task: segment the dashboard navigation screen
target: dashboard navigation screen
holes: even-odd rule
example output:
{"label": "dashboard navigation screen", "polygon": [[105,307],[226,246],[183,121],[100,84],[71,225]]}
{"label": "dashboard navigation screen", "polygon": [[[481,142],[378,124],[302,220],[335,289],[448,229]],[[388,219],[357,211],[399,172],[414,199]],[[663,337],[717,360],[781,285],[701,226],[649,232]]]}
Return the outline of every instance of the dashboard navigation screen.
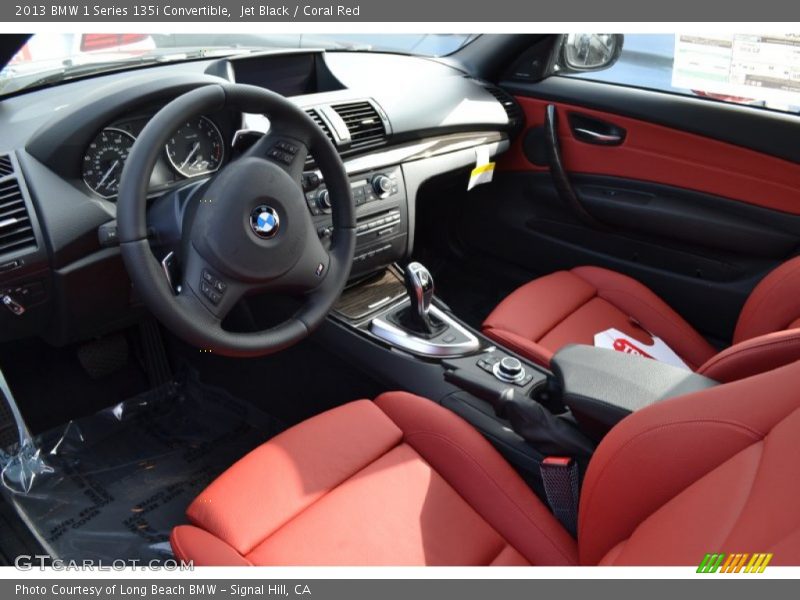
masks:
{"label": "dashboard navigation screen", "polygon": [[318,92],[316,54],[288,54],[282,55],[251,57],[232,61],[236,82],[259,86],[286,96],[294,96]]}

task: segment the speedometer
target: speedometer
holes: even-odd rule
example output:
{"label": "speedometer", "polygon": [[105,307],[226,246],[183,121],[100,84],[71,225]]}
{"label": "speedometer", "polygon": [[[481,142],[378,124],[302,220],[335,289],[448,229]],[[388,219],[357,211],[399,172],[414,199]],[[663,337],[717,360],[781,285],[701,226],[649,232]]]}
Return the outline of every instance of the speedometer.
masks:
{"label": "speedometer", "polygon": [[90,144],[83,158],[82,173],[83,179],[87,186],[95,192],[105,198],[117,196],[120,177],[125,161],[135,140],[132,135],[120,129],[112,128],[104,128]]}
{"label": "speedometer", "polygon": [[211,120],[205,117],[200,117],[185,123],[171,136],[166,145],[166,151],[168,159],[177,172],[186,177],[192,177],[213,172],[219,169],[223,161],[224,149],[224,142],[219,130]]}

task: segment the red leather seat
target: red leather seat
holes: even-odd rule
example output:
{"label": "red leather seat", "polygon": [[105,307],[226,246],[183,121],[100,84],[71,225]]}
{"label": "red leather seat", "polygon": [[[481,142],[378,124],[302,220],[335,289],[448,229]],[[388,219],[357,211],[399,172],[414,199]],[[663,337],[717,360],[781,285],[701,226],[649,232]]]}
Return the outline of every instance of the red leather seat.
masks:
{"label": "red leather seat", "polygon": [[[199,495],[187,511],[191,524],[175,527],[170,540],[177,558],[199,565],[697,565],[708,552],[773,552],[772,564],[800,564],[800,392],[800,363],[764,374],[654,405],[625,418],[602,441],[589,465],[581,494],[577,543],[562,527],[514,471],[478,432],[451,412],[430,401],[405,393],[386,393],[375,400],[354,402],[321,414],[277,436],[240,460]],[[769,389],[770,402],[760,400]]]}
{"label": "red leather seat", "polygon": [[573,343],[594,345],[594,335],[613,327],[648,346],[653,343],[651,333],[661,338],[691,369],[718,381],[730,381],[778,367],[800,359],[800,275],[800,258],[795,258],[775,269],[758,284],[748,299],[739,317],[731,347],[719,352],[660,298],[645,286],[629,277],[603,268],[581,267],[544,276],[519,288],[504,299],[484,321],[483,331],[487,336],[544,366],[548,366],[553,354],[565,345]]}

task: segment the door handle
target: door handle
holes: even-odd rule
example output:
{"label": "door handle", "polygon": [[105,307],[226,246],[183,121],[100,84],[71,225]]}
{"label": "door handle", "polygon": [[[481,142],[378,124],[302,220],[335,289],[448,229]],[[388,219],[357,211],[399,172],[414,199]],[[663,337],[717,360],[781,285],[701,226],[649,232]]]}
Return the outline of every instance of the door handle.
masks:
{"label": "door handle", "polygon": [[586,128],[578,127],[573,130],[576,135],[588,137],[598,143],[612,145],[620,144],[624,139],[623,135],[615,134],[607,134],[594,131]]}
{"label": "door handle", "polygon": [[555,105],[551,104],[546,106],[544,129],[545,127],[546,144],[549,167],[558,196],[576,218],[586,225],[598,229],[604,229],[603,225],[588,212],[577,195],[570,181],[563,163],[558,134],[558,114]]}
{"label": "door handle", "polygon": [[604,146],[614,146],[621,145],[625,140],[627,131],[616,124],[577,112],[570,112],[568,115],[568,121],[573,137],[579,141],[590,144]]}

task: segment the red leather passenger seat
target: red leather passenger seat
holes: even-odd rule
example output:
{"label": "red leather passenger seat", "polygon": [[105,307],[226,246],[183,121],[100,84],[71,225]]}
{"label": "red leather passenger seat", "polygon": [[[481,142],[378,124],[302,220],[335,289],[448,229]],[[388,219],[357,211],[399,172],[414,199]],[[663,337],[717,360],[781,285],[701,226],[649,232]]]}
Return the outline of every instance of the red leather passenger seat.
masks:
{"label": "red leather passenger seat", "polygon": [[642,343],[645,349],[654,342],[650,333],[659,337],[693,370],[719,381],[730,381],[784,365],[800,358],[800,258],[795,258],[777,268],[761,281],[748,298],[738,320],[731,347],[719,352],[677,313],[648,288],[631,278],[611,270],[594,267],[581,267],[544,276],[522,286],[505,298],[484,321],[483,331],[486,335],[543,366],[548,366],[553,354],[565,345],[573,343],[593,345],[595,334],[614,328]]}
{"label": "red leather passenger seat", "polygon": [[240,460],[196,498],[186,513],[191,524],[175,527],[171,540],[176,557],[202,565],[695,565],[709,552],[775,553],[771,565],[800,565],[800,375],[800,362],[757,376],[655,404],[624,419],[602,441],[589,465],[581,494],[577,543],[573,540],[515,472],[477,431],[450,411],[426,399],[399,392],[381,395],[375,402],[357,401],[323,413],[277,436]]}
{"label": "red leather passenger seat", "polygon": [[474,429],[453,414],[426,399],[399,392],[382,395],[374,401],[356,401],[314,417],[272,439],[243,458],[198,496],[186,512],[192,525],[177,527],[171,535],[176,555],[203,564],[316,565],[463,565],[576,564],[577,555],[574,541],[509,466]]}

